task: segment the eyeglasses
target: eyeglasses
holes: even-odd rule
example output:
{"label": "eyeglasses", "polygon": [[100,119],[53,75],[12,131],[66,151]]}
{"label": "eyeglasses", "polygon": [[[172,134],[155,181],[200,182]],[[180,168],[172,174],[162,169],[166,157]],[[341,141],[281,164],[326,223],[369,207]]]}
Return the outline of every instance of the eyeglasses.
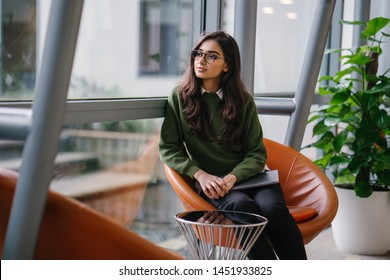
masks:
{"label": "eyeglasses", "polygon": [[205,61],[210,64],[214,63],[216,59],[223,59],[223,57],[220,57],[214,54],[210,53],[204,53],[198,50],[194,50],[192,53],[192,58],[193,56],[194,60],[198,61],[204,56]]}

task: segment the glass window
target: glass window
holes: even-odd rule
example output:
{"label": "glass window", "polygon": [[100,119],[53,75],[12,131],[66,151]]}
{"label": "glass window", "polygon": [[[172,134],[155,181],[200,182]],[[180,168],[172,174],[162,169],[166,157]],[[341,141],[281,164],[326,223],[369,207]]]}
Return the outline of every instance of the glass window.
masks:
{"label": "glass window", "polygon": [[[296,90],[302,64],[311,28],[317,1],[307,0],[258,0],[257,9],[256,44],[254,94],[260,96],[287,96]],[[234,30],[234,0],[225,0],[225,4],[224,17],[225,21],[223,25],[226,31],[233,34]]]}
{"label": "glass window", "polygon": [[141,37],[139,51],[140,49],[140,75],[182,75],[188,62],[188,53],[192,46],[191,35],[192,21],[187,20],[192,18],[192,4],[190,0],[158,1],[147,1],[143,0],[141,3]]}
{"label": "glass window", "polygon": [[316,5],[318,1],[304,0],[297,1],[291,0],[281,0],[277,1],[259,0],[258,5],[256,48],[256,60],[254,92],[263,95],[269,93],[277,94],[287,92],[295,92],[299,78],[302,64],[311,28]]}
{"label": "glass window", "polygon": [[[255,50],[254,96],[260,96],[283,97],[293,97],[296,90],[305,53],[308,40],[310,33],[317,1],[305,0],[257,0],[257,7],[256,43]],[[260,115],[260,119],[263,129],[264,137],[283,142],[288,124],[290,116]],[[234,16],[235,0],[225,0],[224,19],[223,25],[225,30],[231,34],[234,34]]]}
{"label": "glass window", "polygon": [[[82,202],[105,215],[113,219],[122,225],[142,234],[147,231],[147,238],[155,242],[165,241],[167,231],[160,226],[165,225],[170,230],[177,228],[172,217],[183,209],[181,204],[173,190],[166,179],[162,164],[158,155],[158,144],[162,119],[148,119],[78,124],[65,126],[61,134],[58,153],[55,159],[53,179],[49,188],[62,194]],[[19,172],[24,143],[16,141],[0,141],[0,167]],[[161,236],[160,231],[164,231],[164,240],[155,237]],[[177,229],[168,234],[179,235]]]}
{"label": "glass window", "polygon": [[[101,212],[113,218],[124,225],[131,224],[134,220],[142,204],[147,187],[151,184],[156,184],[163,181],[162,170],[158,155],[159,132],[162,119],[145,119],[128,121],[94,123],[68,126],[63,129],[60,139],[59,151],[55,159],[53,179],[50,188],[65,195],[83,202]],[[13,170],[19,171],[23,146],[23,142],[4,141],[0,143],[0,167]]]}
{"label": "glass window", "polygon": [[186,65],[192,42],[192,0],[161,1],[151,0],[128,1],[124,0],[111,1],[103,0],[85,1],[73,71],[68,99],[102,98],[155,97],[162,96],[167,96],[176,83]]}
{"label": "glass window", "polygon": [[0,33],[1,53],[1,65],[0,74],[1,78],[0,89],[0,101],[9,100],[31,99],[34,88],[36,76],[36,1],[32,0],[28,1],[22,0],[6,0],[1,2],[1,29]]}
{"label": "glass window", "polygon": [[[95,99],[167,96],[186,67],[192,43],[193,33],[193,0],[175,0],[171,1],[143,0],[134,1],[122,0],[111,1],[107,0],[86,0],[84,3],[68,98],[73,99]],[[44,56],[43,50],[52,1],[1,0],[2,21],[1,42],[2,49],[1,58],[2,67],[1,74],[2,78],[0,100],[33,100],[34,88],[40,57]]]}

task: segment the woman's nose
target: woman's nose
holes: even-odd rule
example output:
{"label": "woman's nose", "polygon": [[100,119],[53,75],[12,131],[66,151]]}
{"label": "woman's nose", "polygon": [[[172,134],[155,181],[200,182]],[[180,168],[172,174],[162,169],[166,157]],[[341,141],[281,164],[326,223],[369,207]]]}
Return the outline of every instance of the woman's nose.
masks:
{"label": "woman's nose", "polygon": [[205,58],[205,54],[202,54],[202,55],[199,60],[200,63],[205,64],[206,62]]}

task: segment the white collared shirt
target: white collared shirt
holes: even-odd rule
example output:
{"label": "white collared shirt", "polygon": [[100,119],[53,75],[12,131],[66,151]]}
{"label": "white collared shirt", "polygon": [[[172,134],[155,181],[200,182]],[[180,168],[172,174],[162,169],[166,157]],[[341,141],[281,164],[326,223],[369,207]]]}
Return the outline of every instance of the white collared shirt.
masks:
{"label": "white collared shirt", "polygon": [[[219,89],[216,93],[221,100],[223,99],[223,94],[222,89]],[[201,88],[202,94],[206,92],[209,92],[207,91],[206,91],[202,86]]]}

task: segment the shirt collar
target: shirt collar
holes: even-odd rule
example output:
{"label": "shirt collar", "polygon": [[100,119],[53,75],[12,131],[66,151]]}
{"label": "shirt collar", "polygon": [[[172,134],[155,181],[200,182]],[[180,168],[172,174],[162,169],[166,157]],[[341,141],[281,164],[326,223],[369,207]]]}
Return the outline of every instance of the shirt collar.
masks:
{"label": "shirt collar", "polygon": [[[222,89],[219,89],[216,93],[221,100],[223,99],[223,93]],[[202,94],[205,94],[203,93],[207,92],[202,86],[201,89]]]}

